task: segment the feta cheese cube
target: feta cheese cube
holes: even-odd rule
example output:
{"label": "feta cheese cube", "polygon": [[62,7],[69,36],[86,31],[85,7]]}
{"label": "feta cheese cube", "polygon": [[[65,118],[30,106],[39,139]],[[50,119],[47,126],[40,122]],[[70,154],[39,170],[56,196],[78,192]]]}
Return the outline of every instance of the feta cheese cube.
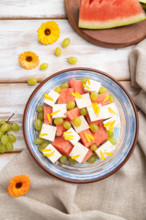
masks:
{"label": "feta cheese cube", "polygon": [[[117,116],[113,116],[113,117],[103,121],[104,126],[106,123],[115,121],[114,126],[113,124],[113,128],[117,128],[120,127],[120,121],[118,117]],[[109,130],[109,126],[106,126],[106,129]]]}
{"label": "feta cheese cube", "polygon": [[79,133],[84,130],[88,129],[89,127],[89,126],[84,116],[79,116],[79,117],[81,120],[81,125],[79,127],[75,126],[73,122],[72,123],[73,126],[76,132]]}
{"label": "feta cheese cube", "polygon": [[53,113],[57,112],[58,110],[59,112],[53,115],[53,118],[59,118],[57,117],[66,118],[66,114],[67,110],[66,104],[54,104],[53,109]]}
{"label": "feta cheese cube", "polygon": [[78,99],[80,98],[75,98],[76,103],[79,109],[86,107],[91,106],[91,101],[89,93],[85,94],[83,94],[82,97],[84,98]]}
{"label": "feta cheese cube", "polygon": [[91,122],[98,121],[96,120],[101,120],[103,116],[102,113],[101,109],[101,105],[98,105],[100,109],[99,112],[99,113],[98,117],[94,111],[93,107],[91,106],[87,107],[87,109]]}
{"label": "feta cheese cube", "polygon": [[49,125],[45,124],[43,124],[39,137],[50,141],[54,141],[56,133],[56,126]]}
{"label": "feta cheese cube", "polygon": [[89,78],[90,84],[89,84],[88,79],[85,85],[87,86],[84,86],[84,90],[87,92],[97,91],[96,92],[98,93],[101,86],[101,83],[97,82],[98,81],[90,80]]}
{"label": "feta cheese cube", "polygon": [[53,106],[56,102],[60,95],[60,94],[57,93],[53,90],[51,90],[48,94],[52,99],[53,100],[49,100],[45,98],[44,99],[44,103],[50,106]]}
{"label": "feta cheese cube", "polygon": [[77,142],[74,146],[70,154],[70,156],[74,158],[77,162],[82,163],[82,162],[86,155],[88,151],[88,148],[87,148],[83,145],[81,143]]}
{"label": "feta cheese cube", "polygon": [[[64,133],[64,137],[66,140],[66,137],[68,141],[69,140],[74,146],[80,139],[80,136],[77,134],[73,128],[71,128],[65,132]],[[68,139],[69,137],[70,136],[74,136],[70,138],[74,140],[70,140]]]}
{"label": "feta cheese cube", "polygon": [[44,157],[46,155],[47,158],[53,163],[55,163],[62,155],[59,153],[60,152],[55,149],[57,148],[54,148],[54,146],[50,144],[49,144],[46,148],[42,150]]}
{"label": "feta cheese cube", "polygon": [[109,142],[111,141],[108,141],[106,142],[98,148],[95,152],[100,159],[102,159],[101,152],[102,152],[104,156],[105,158],[109,155],[104,154],[105,153],[112,153],[115,148],[116,147]]}

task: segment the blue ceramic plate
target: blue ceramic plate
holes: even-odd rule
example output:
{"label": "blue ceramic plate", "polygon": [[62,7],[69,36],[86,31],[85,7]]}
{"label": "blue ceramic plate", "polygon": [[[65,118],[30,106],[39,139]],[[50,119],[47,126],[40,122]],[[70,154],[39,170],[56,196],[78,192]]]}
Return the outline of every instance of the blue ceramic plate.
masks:
{"label": "blue ceramic plate", "polygon": [[[131,98],[123,86],[110,76],[100,71],[92,69],[84,68],[75,68],[73,69],[68,69],[57,73],[53,75],[42,82],[35,90],[30,97],[27,103],[24,114],[23,123],[23,128],[25,141],[28,148],[31,154],[38,164],[45,170],[49,173],[63,180],[71,182],[85,183],[90,182],[97,181],[105,178],[111,175],[121,168],[129,158],[133,151],[137,140],[138,132],[138,121],[136,109],[134,104]],[[115,99],[115,103],[117,107],[117,114],[121,122],[121,127],[114,130],[114,136],[117,140],[117,144],[113,156],[108,158],[104,161],[98,160],[93,164],[86,163],[84,164],[77,164],[73,166],[66,164],[61,164],[58,162],[53,164],[39,152],[38,147],[33,143],[38,133],[34,129],[33,124],[36,117],[36,110],[37,106],[43,104],[44,93],[48,93],[52,89],[58,86],[62,83],[68,81],[73,77],[79,79],[88,77],[91,79],[102,83],[103,86],[106,87],[109,92],[114,95]]]}

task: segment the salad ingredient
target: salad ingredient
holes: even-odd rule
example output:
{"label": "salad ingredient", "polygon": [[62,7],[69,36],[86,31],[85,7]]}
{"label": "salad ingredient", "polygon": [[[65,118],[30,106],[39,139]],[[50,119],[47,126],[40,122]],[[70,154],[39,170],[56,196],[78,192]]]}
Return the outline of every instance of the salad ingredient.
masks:
{"label": "salad ingredient", "polygon": [[39,64],[40,60],[39,62],[39,58],[34,52],[28,51],[26,52],[25,52],[19,55],[18,60],[19,63],[21,67],[25,68],[26,69],[32,69],[36,68]]}
{"label": "salad ingredient", "polygon": [[39,112],[37,116],[38,119],[43,120],[44,118],[44,113],[43,112]]}
{"label": "salad ingredient", "polygon": [[62,155],[59,160],[61,162],[59,163],[65,164],[68,158],[66,155]]}
{"label": "salad ingredient", "polygon": [[77,163],[75,159],[69,158],[69,161],[70,165],[75,165]]}
{"label": "salad ingredient", "polygon": [[42,63],[40,66],[41,71],[42,70],[46,70],[48,67],[49,66],[48,63]]}
{"label": "salad ingredient", "polygon": [[59,87],[57,87],[53,90],[56,92],[60,94],[61,90],[61,88]]}
{"label": "salad ingredient", "polygon": [[44,102],[45,104],[53,107],[56,102],[58,99],[60,95],[56,92],[53,90],[52,90],[47,94],[46,92],[44,95]]}
{"label": "salad ingredient", "polygon": [[88,113],[87,108],[82,108],[80,111],[81,115],[85,116],[89,114]]}
{"label": "salad ingredient", "polygon": [[65,88],[69,88],[69,84],[66,82],[64,84],[63,82],[60,86],[61,89]]}
{"label": "salad ingredient", "polygon": [[87,78],[82,78],[81,81],[83,85],[86,84],[87,80]]}
{"label": "salad ingredient", "polygon": [[62,47],[64,47],[64,48],[68,46],[69,46],[70,42],[70,38],[65,38],[62,43]]}
{"label": "salad ingredient", "polygon": [[65,129],[70,129],[71,127],[71,123],[67,121],[65,121],[63,125]]}
{"label": "salad ingredient", "polygon": [[114,132],[110,132],[108,129],[106,132],[108,136],[108,138],[112,138],[114,136]]}
{"label": "salad ingredient", "polygon": [[62,54],[61,49],[60,46],[59,48],[58,46],[55,50],[55,55],[57,56],[61,56],[61,52]]}
{"label": "salad ingredient", "polygon": [[97,145],[96,144],[92,144],[90,148],[92,151],[96,151],[97,149]]}
{"label": "salad ingredient", "polygon": [[42,127],[42,123],[40,119],[36,119],[34,123],[34,126],[35,130],[40,131]]}
{"label": "salad ingredient", "polygon": [[112,104],[114,101],[114,96],[113,95],[109,95],[109,100]]}
{"label": "salad ingredient", "polygon": [[[94,145],[95,141],[94,136],[92,139],[88,137],[91,136],[89,137],[93,136],[90,130],[89,129],[85,129],[87,130],[84,130],[81,132],[79,134],[81,138],[81,141],[85,147],[90,147],[93,143]],[[88,133],[89,135],[90,136],[87,135]]]}
{"label": "salad ingredient", "polygon": [[38,38],[39,42],[46,45],[51,44],[52,44],[57,41],[60,35],[60,30],[58,24],[54,21],[49,21],[45,23],[42,23],[42,24],[39,28],[37,32],[38,32]]}
{"label": "salad ingredient", "polygon": [[49,143],[48,142],[44,142],[38,146],[40,147],[38,148],[40,152],[47,147]]}
{"label": "salad ingredient", "polygon": [[91,131],[96,132],[99,130],[99,129],[96,123],[91,123],[90,126]]}
{"label": "salad ingredient", "polygon": [[117,140],[115,138],[111,137],[108,138],[108,139],[111,143],[112,145],[116,145],[117,144]]}
{"label": "salad ingredient", "polygon": [[79,60],[75,57],[69,57],[68,59],[68,63],[72,64],[76,64],[78,61]]}
{"label": "salad ingredient", "polygon": [[41,105],[37,106],[37,107],[36,111],[40,113],[41,112],[43,112],[43,106],[39,106]]}
{"label": "salad ingredient", "polygon": [[91,93],[91,99],[92,101],[96,101],[98,97],[98,93],[94,91]]}
{"label": "salad ingredient", "polygon": [[73,101],[69,101],[67,104],[67,109],[70,110],[74,108],[75,106],[75,102]]}
{"label": "salad ingredient", "polygon": [[69,86],[75,91],[73,92],[77,92],[81,94],[81,95],[84,94],[84,89],[81,81],[74,78],[72,78],[69,82]]}
{"label": "salad ingredient", "polygon": [[53,140],[52,144],[58,151],[64,155],[65,155],[69,156],[71,151],[73,147],[71,143],[67,140],[64,139],[64,137],[56,137],[54,141]]}
{"label": "salad ingredient", "polygon": [[101,87],[99,91],[100,94],[106,94],[107,90],[105,87]]}
{"label": "salad ingredient", "polygon": [[96,154],[94,154],[88,159],[88,163],[92,164],[95,163],[95,162],[98,158]]}
{"label": "salad ingredient", "polygon": [[73,95],[72,96],[73,90],[72,88],[64,88],[62,89],[61,90],[60,95],[57,103],[60,104],[66,104],[70,101],[74,101],[75,99]]}
{"label": "salad ingredient", "polygon": [[80,117],[75,117],[74,121],[73,122],[76,127],[79,127],[81,125],[81,121]]}
{"label": "salad ingredient", "polygon": [[55,118],[54,121],[55,126],[56,125],[60,125],[63,124],[64,120],[63,118]]}
{"label": "salad ingredient", "polygon": [[43,144],[44,140],[40,138],[35,138],[34,140],[34,144],[39,145]]}
{"label": "salad ingredient", "polygon": [[114,145],[111,144],[110,141],[106,141],[105,143],[99,146],[99,147],[95,152],[100,159],[105,160],[107,156],[112,156],[113,155],[112,151],[115,149]]}

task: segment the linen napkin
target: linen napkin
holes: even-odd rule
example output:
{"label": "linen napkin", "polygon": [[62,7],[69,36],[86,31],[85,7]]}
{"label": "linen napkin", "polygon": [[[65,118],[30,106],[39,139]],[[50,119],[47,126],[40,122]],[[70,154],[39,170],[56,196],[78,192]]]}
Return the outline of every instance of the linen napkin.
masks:
{"label": "linen napkin", "polygon": [[[75,184],[64,182],[48,174],[39,167],[26,149],[21,153],[1,171],[0,176],[0,219],[3,220],[29,220],[33,219],[38,220],[76,220],[146,220],[146,132],[146,62],[146,40],[137,45],[130,55],[129,63],[130,69],[132,86],[137,87],[141,89],[140,93],[134,98],[136,105],[141,109],[139,112],[139,118],[140,128],[138,142],[133,154],[126,164],[116,173],[102,181],[86,184]],[[15,176],[21,174],[25,174],[29,176],[31,180],[31,187],[28,193],[21,197],[13,198],[9,195],[7,189],[9,184],[9,180]]]}

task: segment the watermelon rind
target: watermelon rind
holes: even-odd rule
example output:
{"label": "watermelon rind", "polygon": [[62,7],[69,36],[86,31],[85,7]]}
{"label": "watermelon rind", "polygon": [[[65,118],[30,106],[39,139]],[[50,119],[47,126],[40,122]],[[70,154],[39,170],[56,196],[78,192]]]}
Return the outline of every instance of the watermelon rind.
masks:
{"label": "watermelon rind", "polygon": [[146,4],[146,0],[139,0],[140,3],[142,3]]}
{"label": "watermelon rind", "polygon": [[121,26],[124,26],[132,24],[137,23],[146,19],[145,12],[144,14],[143,12],[135,16],[133,16],[126,18],[122,19],[120,18],[112,20],[108,21],[110,20],[104,22],[90,21],[81,20],[80,18],[79,23],[78,25],[80,27],[78,28],[94,29],[106,29],[113,28]]}

